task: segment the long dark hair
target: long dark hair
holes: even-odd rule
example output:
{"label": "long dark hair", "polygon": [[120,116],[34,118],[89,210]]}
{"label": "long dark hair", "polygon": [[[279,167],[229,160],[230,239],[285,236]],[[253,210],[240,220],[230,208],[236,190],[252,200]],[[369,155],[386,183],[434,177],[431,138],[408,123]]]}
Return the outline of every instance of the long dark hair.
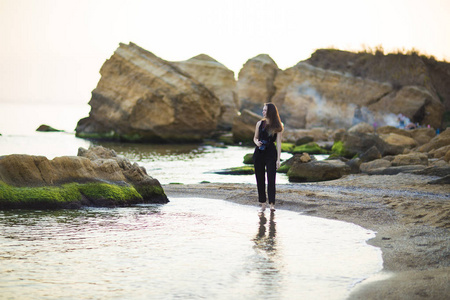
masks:
{"label": "long dark hair", "polygon": [[269,102],[270,103],[265,103],[265,106],[267,106],[266,119],[270,119],[270,123],[266,125],[268,126],[267,127],[269,134],[277,133],[283,131],[283,125],[280,118],[277,107],[273,103]]}

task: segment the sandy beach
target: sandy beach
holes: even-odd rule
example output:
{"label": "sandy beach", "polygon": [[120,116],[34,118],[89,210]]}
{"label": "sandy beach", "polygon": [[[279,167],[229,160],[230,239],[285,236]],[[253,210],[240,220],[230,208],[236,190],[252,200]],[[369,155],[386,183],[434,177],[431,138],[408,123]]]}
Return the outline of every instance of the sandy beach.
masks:
{"label": "sandy beach", "polygon": [[[428,176],[403,174],[388,176],[350,175],[337,180],[315,183],[298,183],[277,185],[277,208],[295,211],[314,216],[350,222],[377,232],[376,237],[367,242],[382,249],[383,269],[381,273],[356,286],[348,299],[449,299],[450,295],[450,186],[430,184],[428,182],[437,178]],[[257,205],[256,186],[251,184],[222,184],[206,183],[193,185],[164,185],[164,190],[169,197],[200,197],[227,200],[246,205]]]}

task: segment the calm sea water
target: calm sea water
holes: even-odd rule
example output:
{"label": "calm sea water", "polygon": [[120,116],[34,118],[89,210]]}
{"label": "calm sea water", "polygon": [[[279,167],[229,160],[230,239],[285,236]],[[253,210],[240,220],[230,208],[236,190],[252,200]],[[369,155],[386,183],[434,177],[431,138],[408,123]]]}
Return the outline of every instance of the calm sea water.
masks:
{"label": "calm sea water", "polygon": [[2,299],[345,299],[356,283],[380,271],[382,263],[380,250],[365,243],[367,239],[374,237],[373,232],[352,224],[300,215],[294,212],[278,210],[274,213],[258,214],[255,207],[244,206],[219,200],[195,198],[173,198],[168,205],[143,205],[129,208],[46,211],[30,211],[24,210],[0,211],[0,294]]}
{"label": "calm sea water", "polygon": [[[381,251],[364,243],[376,234],[353,224],[304,216],[280,209],[273,214],[258,215],[254,207],[243,206],[218,200],[187,198],[175,198],[167,205],[146,205],[127,208],[46,211],[26,210],[0,211],[0,298],[15,299],[283,299],[344,299],[354,285],[380,271],[382,264]],[[73,131],[79,119],[88,115],[89,106],[74,106],[0,104],[0,155],[18,153],[43,155],[51,159],[57,156],[77,154],[78,148],[101,144],[145,167],[149,174],[164,184],[172,183],[229,182],[255,183],[254,175],[240,176],[218,175],[214,171],[242,165],[243,156],[254,148],[238,147],[219,148],[203,145],[165,145],[98,143],[76,138]],[[41,133],[34,130],[43,123],[68,132],[61,133]],[[278,185],[289,182],[284,174],[277,174]]]}
{"label": "calm sea water", "polygon": [[[10,104],[0,104],[0,155],[17,154],[43,155],[50,159],[62,155],[76,156],[79,147],[88,148],[92,145],[101,145],[114,150],[119,154],[145,167],[149,175],[159,180],[162,184],[177,183],[187,184],[204,182],[233,183],[255,183],[254,175],[245,175],[233,176],[216,174],[215,171],[219,171],[227,168],[243,166],[243,158],[245,154],[253,152],[253,148],[233,146],[222,148],[199,144],[165,145],[104,142],[93,142],[75,137],[74,132],[78,120],[88,115],[90,106],[84,105],[36,105]],[[67,132],[35,132],[41,124],[46,124]],[[286,174],[277,174],[277,183],[283,184],[289,182]],[[290,158],[291,154],[283,153],[282,159]]]}

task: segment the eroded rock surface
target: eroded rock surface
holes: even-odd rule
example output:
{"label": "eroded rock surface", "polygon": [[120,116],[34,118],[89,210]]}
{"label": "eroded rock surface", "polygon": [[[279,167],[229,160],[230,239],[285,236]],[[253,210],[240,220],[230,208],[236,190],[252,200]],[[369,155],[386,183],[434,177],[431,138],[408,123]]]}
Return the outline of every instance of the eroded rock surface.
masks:
{"label": "eroded rock surface", "polygon": [[237,113],[240,107],[236,90],[236,81],[234,76],[234,72],[230,70],[222,64],[205,54],[201,54],[185,61],[173,62],[172,63],[183,71],[191,75],[217,96],[221,104],[222,113],[218,123],[219,129],[231,130],[233,120]]}
{"label": "eroded rock surface", "polygon": [[201,83],[174,65],[131,43],[127,45],[122,44],[104,64],[100,70],[101,78],[97,86],[92,93],[92,97],[89,103],[91,107],[89,117],[80,120],[76,128],[76,132],[78,137],[116,139],[131,141],[171,142],[186,141],[198,141],[209,136],[216,128],[221,116],[221,104],[219,99]]}

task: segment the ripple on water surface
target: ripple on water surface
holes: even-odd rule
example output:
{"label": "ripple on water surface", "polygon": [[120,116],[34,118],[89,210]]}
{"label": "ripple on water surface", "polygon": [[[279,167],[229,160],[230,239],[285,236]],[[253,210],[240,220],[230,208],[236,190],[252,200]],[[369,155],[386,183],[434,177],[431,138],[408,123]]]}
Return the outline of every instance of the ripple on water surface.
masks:
{"label": "ripple on water surface", "polygon": [[368,239],[374,237],[373,232],[352,224],[300,215],[294,212],[279,210],[273,213],[258,214],[255,208],[217,200],[197,198],[172,198],[170,203],[165,205],[145,205],[127,208],[47,211],[26,211],[22,210],[0,211],[0,261],[0,294],[13,299],[36,298],[66,298],[199,299],[344,299],[355,283],[376,273],[381,269],[381,250],[364,243]]}

